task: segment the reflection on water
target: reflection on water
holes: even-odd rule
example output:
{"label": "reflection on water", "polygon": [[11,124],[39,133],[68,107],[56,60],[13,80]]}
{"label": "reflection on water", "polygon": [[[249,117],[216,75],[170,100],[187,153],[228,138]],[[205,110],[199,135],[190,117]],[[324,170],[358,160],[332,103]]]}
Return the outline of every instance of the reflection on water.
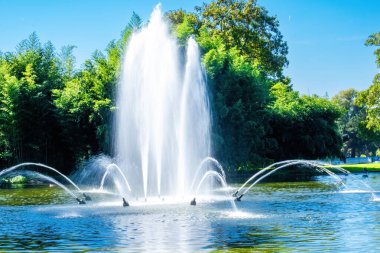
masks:
{"label": "reflection on water", "polygon": [[[72,252],[92,251],[111,252],[119,251],[146,252],[202,252],[230,250],[234,252],[306,252],[378,252],[380,248],[380,202],[370,201],[371,196],[370,192],[348,191],[342,193],[325,177],[321,177],[317,182],[297,183],[275,183],[258,185],[243,201],[238,203],[239,213],[232,213],[230,204],[226,201],[205,202],[200,200],[195,207],[185,203],[165,205],[137,205],[126,208],[120,207],[121,203],[111,202],[106,207],[94,203],[84,206],[77,205],[56,188],[7,189],[0,192],[0,251],[19,251],[23,250],[57,252],[67,251]],[[380,187],[380,176],[372,175],[365,181],[377,191]]]}

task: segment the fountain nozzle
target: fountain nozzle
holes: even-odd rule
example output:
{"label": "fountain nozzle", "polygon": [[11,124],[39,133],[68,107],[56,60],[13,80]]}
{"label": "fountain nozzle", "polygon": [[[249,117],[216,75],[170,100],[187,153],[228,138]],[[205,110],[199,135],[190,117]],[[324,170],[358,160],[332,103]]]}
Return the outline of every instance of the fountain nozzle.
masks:
{"label": "fountain nozzle", "polygon": [[129,206],[129,203],[124,199],[126,198],[122,198],[123,202],[123,207],[125,207]]}
{"label": "fountain nozzle", "polygon": [[86,201],[91,201],[92,199],[88,194],[87,196],[84,192],[83,195]]}
{"label": "fountain nozzle", "polygon": [[86,204],[86,202],[84,200],[77,198],[76,199],[78,203],[78,204],[83,205],[81,204]]}
{"label": "fountain nozzle", "polygon": [[237,194],[240,192],[238,191],[237,191],[231,195],[234,197],[237,197]]}
{"label": "fountain nozzle", "polygon": [[235,198],[235,201],[239,201],[240,203],[242,196],[243,198],[244,194],[239,195],[241,196]]}
{"label": "fountain nozzle", "polygon": [[190,205],[195,206],[196,204],[196,198],[193,198],[193,200],[191,200]]}

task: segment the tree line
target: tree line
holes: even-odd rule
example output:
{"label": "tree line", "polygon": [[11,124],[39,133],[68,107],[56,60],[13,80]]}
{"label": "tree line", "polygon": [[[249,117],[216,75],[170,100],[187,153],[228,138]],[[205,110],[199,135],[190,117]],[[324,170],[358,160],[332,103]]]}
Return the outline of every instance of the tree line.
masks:
{"label": "tree line", "polygon": [[[188,37],[193,36],[199,44],[202,52],[202,62],[207,72],[208,88],[212,111],[212,123],[213,155],[232,171],[260,167],[274,161],[297,158],[316,159],[345,156],[348,151],[352,152],[353,143],[364,141],[368,148],[372,145],[377,148],[374,141],[380,128],[377,123],[379,112],[377,108],[379,77],[375,78],[373,85],[365,92],[348,91],[331,99],[315,96],[304,96],[293,90],[290,78],[284,76],[283,71],[288,63],[287,57],[288,48],[279,29],[279,22],[254,0],[216,0],[195,8],[194,12],[179,10],[167,12],[166,16],[172,25],[172,31],[183,47]],[[113,156],[113,118],[116,110],[115,95],[121,62],[126,43],[134,30],[141,28],[143,21],[134,13],[119,39],[111,41],[104,51],[97,51],[79,68],[75,67],[74,46],[65,46],[58,52],[50,42],[42,44],[35,32],[19,44],[14,52],[0,53],[0,163],[2,167],[25,161],[43,162],[68,173],[81,161],[100,153]],[[379,34],[369,37],[368,45],[379,46]]]}

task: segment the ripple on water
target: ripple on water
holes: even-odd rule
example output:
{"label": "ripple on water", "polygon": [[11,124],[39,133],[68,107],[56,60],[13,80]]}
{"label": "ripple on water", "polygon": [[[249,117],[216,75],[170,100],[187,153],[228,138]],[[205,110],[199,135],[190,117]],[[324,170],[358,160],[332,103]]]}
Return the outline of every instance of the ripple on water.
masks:
{"label": "ripple on water", "polygon": [[[362,190],[346,190],[342,192],[328,192],[322,187],[307,192],[303,184],[292,184],[291,188],[281,187],[274,188],[272,183],[270,189],[272,195],[264,191],[246,196],[242,202],[237,202],[238,212],[232,211],[228,198],[205,198],[197,197],[197,206],[189,206],[189,199],[182,201],[163,200],[133,201],[129,208],[123,208],[120,200],[105,202],[102,197],[98,203],[96,198],[86,205],[78,205],[70,199],[60,205],[10,206],[0,206],[0,252],[19,251],[26,250],[32,252],[61,251],[80,252],[86,251],[101,252],[110,251],[159,252],[194,252],[218,250],[232,251],[237,248],[241,248],[245,251],[296,252],[378,252],[380,233],[379,223],[380,219],[380,197],[373,192]],[[3,197],[7,197],[14,193],[22,199],[27,199],[29,203],[42,193],[46,199],[50,199],[48,190],[40,189],[33,191],[29,189],[4,191]],[[60,196],[55,192],[51,192],[52,196]],[[262,188],[268,187],[263,184]]]}
{"label": "ripple on water", "polygon": [[339,193],[344,194],[348,194],[363,193],[371,193],[374,191],[366,190],[357,189],[353,189],[351,190],[344,190],[337,192]]}
{"label": "ripple on water", "polygon": [[63,213],[55,216],[55,218],[59,219],[72,218],[76,218],[83,217],[82,215],[77,212],[66,212],[68,213]]}
{"label": "ripple on water", "polygon": [[260,219],[267,218],[267,216],[262,214],[253,213],[240,211],[227,211],[229,212],[224,212],[222,213],[222,217],[232,219]]}

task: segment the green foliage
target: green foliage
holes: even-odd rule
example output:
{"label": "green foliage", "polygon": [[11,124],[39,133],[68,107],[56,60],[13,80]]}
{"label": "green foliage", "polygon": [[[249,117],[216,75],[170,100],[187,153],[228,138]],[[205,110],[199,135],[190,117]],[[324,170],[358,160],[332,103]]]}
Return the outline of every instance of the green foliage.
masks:
{"label": "green foliage", "polygon": [[[355,102],[357,106],[364,108],[366,112],[366,118],[364,122],[365,128],[367,131],[367,137],[370,139],[379,141],[380,131],[380,72],[374,76],[372,85],[368,89],[363,91],[359,93]],[[366,46],[374,46],[378,48],[375,51],[377,65],[380,67],[380,32],[370,35],[366,42]]]}
{"label": "green foliage", "polygon": [[67,133],[69,143],[79,143],[72,147],[76,154],[84,157],[76,157],[79,159],[84,158],[93,153],[105,151],[109,148],[109,130],[107,127],[110,121],[112,107],[114,106],[112,101],[113,93],[116,83],[118,64],[112,61],[114,59],[108,55],[107,59],[103,54],[96,52],[91,60],[86,61],[84,69],[77,73],[73,79],[65,83],[64,89],[55,89],[53,92],[55,98],[54,102],[60,115],[60,122]]}
{"label": "green foliage", "polygon": [[166,14],[166,15],[171,22],[171,24],[172,24],[177,37],[181,45],[185,45],[188,38],[193,35],[198,35],[198,33],[202,25],[201,21],[199,20],[197,15],[193,13],[186,13],[184,10],[180,9],[181,10],[171,11]]}
{"label": "green foliage", "polygon": [[298,93],[293,91],[287,84],[277,83],[272,87],[271,92],[275,99],[275,101],[271,107],[272,116],[270,122],[272,130],[268,136],[274,140],[275,146],[268,155],[273,159],[278,160],[297,158],[315,159],[319,158],[340,156],[340,150],[342,141],[335,122],[340,116],[341,112],[338,107],[326,99],[315,96],[302,96],[300,97]]}
{"label": "green foliage", "polygon": [[360,92],[356,101],[357,105],[361,106],[365,108],[367,113],[366,120],[365,125],[366,123],[366,128],[372,131],[376,132],[380,132],[380,116],[379,118],[380,112],[380,78],[380,74],[377,74],[374,79],[372,84],[368,89],[361,92]]}
{"label": "green foliage", "polygon": [[51,90],[62,87],[62,77],[60,73],[59,64],[58,60],[55,54],[53,45],[49,42],[44,45],[41,44],[36,34],[32,33],[29,38],[23,41],[18,45],[15,53],[6,53],[0,61],[0,105],[1,109],[0,122],[0,134],[2,138],[0,149],[1,164],[5,164],[23,161],[42,161],[47,163],[56,164],[58,152],[64,152],[64,150],[58,150],[60,146],[60,139],[58,135],[60,131],[52,103]]}
{"label": "green foliage", "polygon": [[[365,43],[366,46],[375,46],[379,47],[380,45],[380,31],[369,36]],[[380,67],[380,48],[377,48],[374,52],[374,53],[376,57],[376,62],[378,67]]]}
{"label": "green foliage", "polygon": [[[339,155],[341,139],[335,122],[344,110],[325,99],[313,96],[301,96],[291,88],[289,80],[283,77],[282,70],[287,64],[287,46],[282,37],[277,19],[269,15],[263,7],[258,6],[255,0],[216,0],[197,8],[197,13],[186,13],[182,10],[168,12],[167,17],[173,22],[173,30],[179,39],[181,45],[185,46],[187,40],[191,35],[198,41],[202,52],[202,61],[207,72],[208,88],[211,103],[213,127],[212,131],[214,155],[231,169],[240,168],[246,170],[254,166],[262,166],[273,160],[296,158],[319,158]],[[35,161],[47,163],[63,171],[72,169],[74,163],[99,152],[111,153],[112,140],[111,135],[113,131],[111,121],[115,107],[115,91],[125,46],[130,35],[142,25],[141,19],[134,12],[131,19],[123,31],[120,39],[111,41],[104,52],[98,51],[78,69],[75,65],[74,46],[64,46],[58,55],[50,41],[43,46],[35,33],[18,45],[16,52],[0,54],[0,164],[4,165],[26,161]]]}
{"label": "green foliage", "polygon": [[267,75],[277,78],[282,78],[282,70],[288,63],[286,56],[288,51],[288,47],[279,30],[279,24],[275,16],[270,16],[265,8],[258,6],[256,0],[250,0],[246,1],[238,0],[216,0],[197,8],[202,25],[208,32],[210,37],[220,37],[227,49],[236,48],[241,55],[245,56],[248,61],[262,71]]}
{"label": "green foliage", "polygon": [[214,129],[213,133],[214,147],[215,154],[219,158],[223,158],[223,162],[231,166],[241,165],[249,163],[253,160],[255,164],[261,164],[265,160],[263,151],[266,122],[266,106],[268,102],[269,86],[267,81],[261,73],[247,61],[245,56],[240,55],[239,51],[235,47],[227,51],[225,47],[219,40],[215,40],[213,48],[208,51],[204,56],[203,61],[209,77],[209,83],[212,96],[212,105]]}
{"label": "green foliage", "polygon": [[374,134],[365,128],[366,112],[365,108],[354,103],[358,95],[357,91],[353,89],[348,89],[342,91],[332,98],[332,102],[341,108],[342,114],[337,123],[340,131],[343,137],[344,143],[342,150],[345,157],[356,157],[363,153],[366,154],[375,153],[377,148],[376,142],[373,141]]}

